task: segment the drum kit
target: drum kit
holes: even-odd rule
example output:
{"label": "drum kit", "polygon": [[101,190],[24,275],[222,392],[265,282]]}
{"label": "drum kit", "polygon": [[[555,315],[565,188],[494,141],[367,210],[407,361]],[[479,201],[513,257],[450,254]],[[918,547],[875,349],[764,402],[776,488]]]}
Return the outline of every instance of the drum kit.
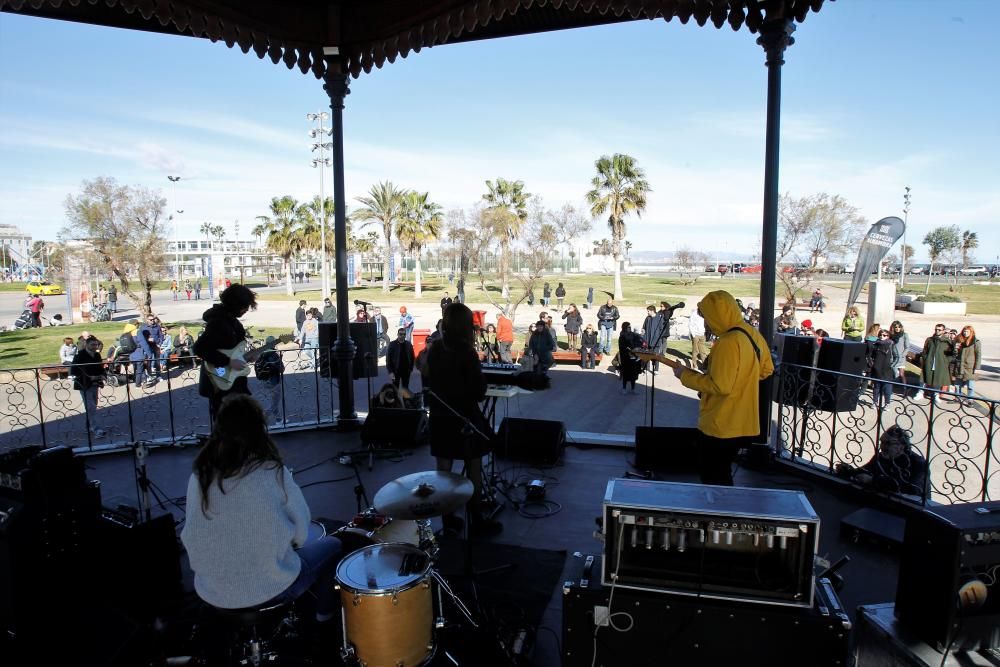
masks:
{"label": "drum kit", "polygon": [[[403,476],[382,487],[375,496],[374,506],[358,513],[351,522],[333,533],[344,545],[345,556],[337,566],[336,579],[340,597],[343,634],[342,657],[346,664],[362,667],[407,667],[428,664],[436,652],[435,630],[445,627],[443,596],[447,595],[468,622],[477,627],[470,612],[434,567],[439,551],[429,519],[462,509],[473,496],[473,483],[465,477],[450,472],[428,471]],[[435,616],[435,591],[438,611]],[[459,664],[450,654],[451,663]]]}

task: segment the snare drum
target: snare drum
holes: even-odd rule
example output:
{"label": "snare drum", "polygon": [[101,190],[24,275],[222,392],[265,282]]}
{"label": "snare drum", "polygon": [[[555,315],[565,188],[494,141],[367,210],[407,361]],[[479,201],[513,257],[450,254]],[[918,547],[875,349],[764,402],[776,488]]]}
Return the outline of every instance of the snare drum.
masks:
{"label": "snare drum", "polygon": [[345,653],[368,667],[410,667],[423,664],[433,656],[433,604],[429,557],[422,551],[408,544],[375,544],[361,549],[343,559],[338,566],[336,576],[341,600]]}

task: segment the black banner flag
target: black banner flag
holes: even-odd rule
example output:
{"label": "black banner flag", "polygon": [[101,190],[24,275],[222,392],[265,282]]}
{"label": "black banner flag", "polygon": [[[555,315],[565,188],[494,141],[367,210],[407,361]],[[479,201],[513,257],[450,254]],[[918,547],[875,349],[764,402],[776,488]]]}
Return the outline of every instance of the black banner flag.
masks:
{"label": "black banner flag", "polygon": [[893,215],[882,219],[872,225],[861,244],[854,270],[852,283],[847,303],[848,307],[854,304],[863,286],[871,274],[891,248],[902,235],[905,229],[905,224],[903,220]]}

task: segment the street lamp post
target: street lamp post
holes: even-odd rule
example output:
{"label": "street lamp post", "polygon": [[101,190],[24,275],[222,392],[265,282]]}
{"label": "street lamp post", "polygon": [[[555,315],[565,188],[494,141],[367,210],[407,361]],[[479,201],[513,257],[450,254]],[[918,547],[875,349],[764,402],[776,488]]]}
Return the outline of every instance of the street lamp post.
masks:
{"label": "street lamp post", "polygon": [[329,114],[325,112],[307,114],[307,120],[318,123],[318,128],[310,129],[309,136],[316,140],[312,145],[312,151],[319,151],[319,157],[312,160],[312,167],[319,167],[320,173],[320,212],[321,234],[321,284],[322,298],[330,297],[329,270],[329,265],[326,248],[326,222],[324,180],[324,167],[330,165],[330,161],[325,155],[327,150],[333,147],[331,142],[326,142],[325,138],[332,134],[332,130],[324,128],[324,122],[329,119]]}
{"label": "street lamp post", "polygon": [[[172,214],[171,216],[174,222],[175,259],[175,278],[179,284],[182,279],[180,270],[179,249],[178,220]],[[176,183],[181,180],[181,176],[174,176],[168,175],[167,178],[172,184],[172,202],[178,215],[183,212],[176,209],[177,204],[176,195]]]}
{"label": "street lamp post", "polygon": [[906,231],[908,224],[908,214],[910,207],[911,197],[910,192],[911,188],[905,185],[904,202],[904,208],[903,206],[904,217],[903,244],[901,250],[901,263],[900,286],[901,288],[905,286],[906,266],[907,262],[906,254],[907,250],[906,239]]}

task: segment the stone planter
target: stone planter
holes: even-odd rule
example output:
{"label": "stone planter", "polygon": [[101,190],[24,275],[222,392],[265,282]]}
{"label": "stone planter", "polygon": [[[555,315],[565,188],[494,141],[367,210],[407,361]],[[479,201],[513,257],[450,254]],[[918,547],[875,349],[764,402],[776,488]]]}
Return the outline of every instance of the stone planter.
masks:
{"label": "stone planter", "polygon": [[913,302],[917,300],[918,295],[914,294],[902,293],[897,293],[895,297],[895,302],[897,306],[904,307],[908,307]]}
{"label": "stone planter", "polygon": [[966,303],[962,302],[928,302],[916,300],[909,304],[910,311],[918,313],[927,314],[962,315],[966,315]]}

